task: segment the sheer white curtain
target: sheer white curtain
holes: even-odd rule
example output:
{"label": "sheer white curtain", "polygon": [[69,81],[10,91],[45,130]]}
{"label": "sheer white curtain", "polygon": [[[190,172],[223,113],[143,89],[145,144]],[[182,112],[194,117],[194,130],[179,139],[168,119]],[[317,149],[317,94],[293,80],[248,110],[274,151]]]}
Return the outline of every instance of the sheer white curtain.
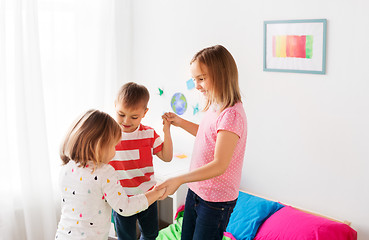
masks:
{"label": "sheer white curtain", "polygon": [[95,108],[111,113],[113,108],[113,99],[117,89],[129,77],[130,41],[130,1],[106,0],[0,0],[0,167],[0,239],[9,240],[15,239],[40,240],[53,239],[60,215],[60,207],[59,190],[57,186],[60,163],[58,156],[58,148],[64,134],[70,123],[85,110]]}

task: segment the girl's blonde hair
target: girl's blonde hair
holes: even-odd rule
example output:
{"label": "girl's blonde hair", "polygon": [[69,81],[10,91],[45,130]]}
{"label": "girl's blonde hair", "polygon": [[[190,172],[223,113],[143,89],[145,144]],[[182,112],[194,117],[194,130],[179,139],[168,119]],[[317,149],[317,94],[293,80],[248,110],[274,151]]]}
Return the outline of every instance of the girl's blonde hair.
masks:
{"label": "girl's blonde hair", "polygon": [[66,136],[64,141],[61,146],[60,153],[60,157],[65,165],[71,160],[72,160],[79,164],[80,167],[86,167],[88,161],[92,161],[94,165],[92,170],[94,170],[99,166],[102,161],[101,157],[103,152],[109,145],[118,141],[121,137],[121,130],[119,124],[110,116],[106,113],[96,110],[89,110],[78,119],[71,127]]}
{"label": "girl's blonde hair", "polygon": [[208,97],[206,105],[204,111],[208,110],[211,104],[214,103],[218,104],[220,107],[220,111],[223,111],[225,108],[230,107],[241,101],[241,97],[238,80],[238,71],[236,63],[234,59],[228,50],[224,47],[220,45],[216,45],[211,47],[206,48],[196,53],[190,63],[191,64],[196,61],[200,63],[205,65],[208,69],[210,77],[212,80],[211,84],[212,88]]}

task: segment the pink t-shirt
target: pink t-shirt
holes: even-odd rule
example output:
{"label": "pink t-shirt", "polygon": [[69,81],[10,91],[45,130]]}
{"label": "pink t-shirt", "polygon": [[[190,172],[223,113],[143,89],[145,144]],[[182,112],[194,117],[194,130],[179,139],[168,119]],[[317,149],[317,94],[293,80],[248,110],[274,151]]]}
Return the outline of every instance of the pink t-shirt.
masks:
{"label": "pink t-shirt", "polygon": [[240,137],[238,141],[231,161],[225,173],[217,177],[203,181],[198,182],[188,183],[188,187],[204,200],[212,202],[222,202],[235,200],[238,196],[239,188],[240,183],[247,136],[247,121],[245,112],[242,103],[238,103],[233,106],[223,110],[220,114],[212,108],[208,110],[200,123],[196,137],[193,150],[190,170],[193,170],[205,165],[214,160],[215,145],[218,131],[225,130],[235,133]]}

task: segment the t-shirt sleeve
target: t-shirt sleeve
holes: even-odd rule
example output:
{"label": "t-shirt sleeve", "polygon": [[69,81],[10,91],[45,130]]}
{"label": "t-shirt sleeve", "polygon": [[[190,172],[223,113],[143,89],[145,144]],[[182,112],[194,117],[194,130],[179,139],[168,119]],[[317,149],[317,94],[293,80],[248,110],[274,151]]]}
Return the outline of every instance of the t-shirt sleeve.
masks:
{"label": "t-shirt sleeve", "polygon": [[231,110],[226,111],[223,115],[219,120],[217,126],[217,131],[224,130],[226,130],[234,133],[241,137],[242,134],[245,127],[246,127],[243,119],[239,113],[235,110],[233,109],[229,109]]}
{"label": "t-shirt sleeve", "polygon": [[108,165],[107,166],[104,176],[101,176],[103,196],[110,206],[119,214],[123,216],[130,216],[135,214],[148,208],[148,202],[146,196],[143,194],[135,195],[137,196],[128,197],[120,183],[116,172],[112,166]]}
{"label": "t-shirt sleeve", "polygon": [[154,155],[161,151],[163,147],[163,141],[160,136],[155,132],[157,131],[154,131],[153,147],[153,153]]}

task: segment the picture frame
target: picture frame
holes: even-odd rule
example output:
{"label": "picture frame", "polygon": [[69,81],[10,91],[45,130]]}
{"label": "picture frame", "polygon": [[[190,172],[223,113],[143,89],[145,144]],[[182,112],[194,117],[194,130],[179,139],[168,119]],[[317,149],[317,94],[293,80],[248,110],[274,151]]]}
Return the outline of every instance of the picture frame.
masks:
{"label": "picture frame", "polygon": [[264,47],[263,52],[264,56],[263,65],[263,70],[270,72],[288,72],[297,73],[320,74],[326,74],[326,35],[327,19],[306,19],[304,20],[286,20],[264,21]]}

